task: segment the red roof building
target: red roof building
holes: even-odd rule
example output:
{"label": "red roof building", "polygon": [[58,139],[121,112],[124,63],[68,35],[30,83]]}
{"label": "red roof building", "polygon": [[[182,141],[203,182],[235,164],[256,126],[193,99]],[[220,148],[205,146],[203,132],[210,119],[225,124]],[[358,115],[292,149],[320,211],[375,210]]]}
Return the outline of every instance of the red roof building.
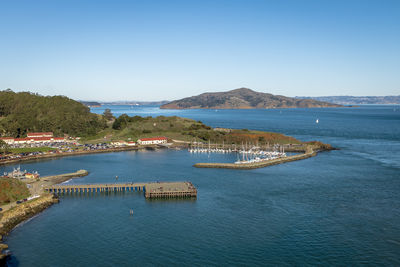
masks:
{"label": "red roof building", "polygon": [[52,141],[53,138],[49,137],[34,137],[30,138],[30,139],[36,142],[48,142]]}
{"label": "red roof building", "polygon": [[31,138],[15,138],[14,141],[14,143],[29,143],[31,142]]}
{"label": "red roof building", "polygon": [[31,133],[27,133],[27,137],[33,138],[36,137],[53,137],[53,132],[33,132]]}

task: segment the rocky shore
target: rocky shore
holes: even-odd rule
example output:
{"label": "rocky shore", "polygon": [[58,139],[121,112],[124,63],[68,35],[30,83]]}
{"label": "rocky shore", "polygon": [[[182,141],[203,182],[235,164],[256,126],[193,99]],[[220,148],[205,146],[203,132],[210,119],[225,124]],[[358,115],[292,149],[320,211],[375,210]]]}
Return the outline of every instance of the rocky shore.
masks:
{"label": "rocky shore", "polygon": [[[2,237],[7,234],[15,227],[22,222],[30,218],[46,209],[48,207],[59,201],[58,198],[51,194],[45,194],[39,198],[23,203],[7,211],[0,213],[0,242],[2,241]],[[0,243],[0,265],[4,265],[7,254],[3,252],[9,247],[6,244]]]}

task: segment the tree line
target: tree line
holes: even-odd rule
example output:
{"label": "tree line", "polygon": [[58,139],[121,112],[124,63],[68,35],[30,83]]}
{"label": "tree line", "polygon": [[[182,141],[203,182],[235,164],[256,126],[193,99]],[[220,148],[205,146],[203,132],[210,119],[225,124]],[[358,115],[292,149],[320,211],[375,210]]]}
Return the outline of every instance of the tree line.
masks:
{"label": "tree line", "polygon": [[0,131],[2,136],[25,137],[28,132],[53,132],[57,137],[66,134],[73,136],[89,136],[95,134],[106,127],[106,121],[103,116],[91,113],[89,108],[82,104],[65,96],[43,96],[29,92],[24,92],[16,93],[9,89],[0,92]]}

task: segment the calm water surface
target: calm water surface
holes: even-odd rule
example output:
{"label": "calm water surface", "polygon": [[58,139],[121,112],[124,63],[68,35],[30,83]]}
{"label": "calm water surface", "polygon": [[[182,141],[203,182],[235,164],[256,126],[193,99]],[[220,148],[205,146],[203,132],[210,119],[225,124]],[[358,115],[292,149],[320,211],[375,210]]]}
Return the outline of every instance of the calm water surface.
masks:
{"label": "calm water surface", "polygon": [[[167,181],[190,180],[198,189],[198,200],[147,201],[141,193],[119,193],[62,197],[60,202],[15,229],[6,239],[13,253],[8,266],[161,266],[184,265],[188,266],[271,265],[337,265],[341,266],[370,265],[400,266],[400,106],[365,106],[358,108],[319,109],[245,110],[189,110],[179,111],[161,110],[155,107],[110,106],[115,116],[124,113],[143,116],[176,115],[200,120],[212,126],[253,129],[280,132],[305,140],[319,140],[332,144],[342,150],[322,153],[311,159],[260,169],[244,171],[216,169],[196,169],[191,166],[198,161],[234,161],[235,155],[191,155],[185,151],[126,152],[81,156],[21,164],[22,169],[37,170],[43,175],[74,171],[82,168],[90,171],[89,176],[69,181],[73,183],[91,183],[114,182],[117,174],[120,181]],[[10,170],[14,165],[0,168],[1,172]],[[101,114],[106,107],[92,109]],[[133,216],[128,215],[131,208],[135,211]]]}

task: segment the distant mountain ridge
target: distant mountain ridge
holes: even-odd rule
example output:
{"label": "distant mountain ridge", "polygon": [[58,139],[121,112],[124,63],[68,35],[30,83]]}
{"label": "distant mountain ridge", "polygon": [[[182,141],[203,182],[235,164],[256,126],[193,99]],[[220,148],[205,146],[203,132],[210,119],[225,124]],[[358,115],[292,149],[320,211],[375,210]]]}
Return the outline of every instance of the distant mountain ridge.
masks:
{"label": "distant mountain ridge", "polygon": [[176,100],[161,106],[160,109],[259,109],[288,108],[303,108],[326,107],[341,107],[341,105],[324,102],[311,99],[306,99],[294,98],[258,92],[252,90],[247,88],[239,88],[227,92],[205,93],[199,95]]}
{"label": "distant mountain ridge", "polygon": [[99,102],[103,105],[153,105],[158,106],[163,105],[170,102],[171,101],[166,100],[160,101],[135,101],[131,100],[133,101],[121,101],[103,102]]}
{"label": "distant mountain ridge", "polygon": [[350,105],[373,104],[400,104],[400,95],[396,96],[332,96],[310,97],[297,97],[295,98],[306,99],[313,99],[315,100],[344,105]]}
{"label": "distant mountain ridge", "polygon": [[150,105],[159,106],[171,102],[166,100],[160,101],[133,101],[135,100],[129,101],[109,101],[105,102],[99,101],[85,101],[79,100],[78,102],[90,107],[91,106],[111,105]]}

